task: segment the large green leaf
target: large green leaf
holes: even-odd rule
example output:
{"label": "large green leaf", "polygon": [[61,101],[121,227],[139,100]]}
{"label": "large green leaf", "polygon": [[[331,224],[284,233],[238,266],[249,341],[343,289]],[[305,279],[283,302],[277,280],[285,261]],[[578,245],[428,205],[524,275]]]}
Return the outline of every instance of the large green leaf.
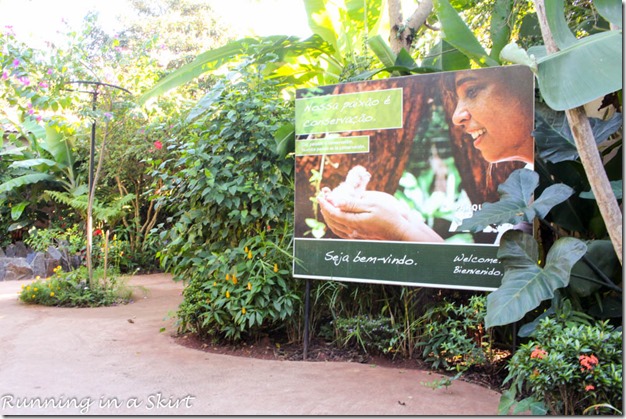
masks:
{"label": "large green leaf", "polygon": [[46,132],[44,128],[38,124],[34,119],[28,119],[21,124],[23,131],[24,135],[31,133],[35,141],[46,138]]}
{"label": "large green leaf", "polygon": [[275,133],[274,136],[276,143],[276,149],[278,156],[285,157],[289,152],[293,152],[295,148],[295,126],[291,123],[287,123],[279,128]]}
{"label": "large green leaf", "polygon": [[594,0],[593,3],[596,8],[601,16],[608,21],[617,27],[622,28],[623,23],[622,16],[623,13],[622,8],[622,2],[619,0]]}
{"label": "large green leaf", "polygon": [[431,67],[441,71],[451,71],[467,69],[471,67],[469,58],[444,40],[440,40],[429,52],[427,57],[422,62],[422,67]]}
{"label": "large green leaf", "polygon": [[0,185],[0,194],[7,192],[25,185],[33,184],[48,180],[54,180],[54,177],[46,173],[33,173],[17,177],[10,180],[1,184]]}
{"label": "large green leaf", "polygon": [[346,10],[350,20],[356,26],[357,36],[366,33],[375,33],[381,18],[382,0],[345,0]]}
{"label": "large green leaf", "polygon": [[339,51],[338,40],[338,35],[333,23],[333,21],[328,11],[327,2],[326,0],[304,0],[304,5],[306,10],[309,26],[312,32],[320,36],[328,43],[332,46],[335,51]]}
{"label": "large green leaf", "polygon": [[500,195],[500,201],[493,203],[484,203],[481,210],[477,211],[472,217],[464,220],[459,228],[460,230],[481,231],[491,224],[499,225],[507,223],[516,224],[523,222],[532,222],[535,217],[544,218],[552,207],[564,201],[573,193],[573,189],[563,184],[557,184],[547,187],[539,198],[532,202],[533,193],[539,183],[539,176],[536,172],[526,169],[518,169],[512,173],[507,180],[497,188]]}
{"label": "large green leaf", "polygon": [[24,210],[29,203],[30,202],[24,201],[12,206],[11,209],[11,218],[13,221],[17,221],[21,216]]}
{"label": "large green leaf", "polygon": [[58,164],[63,167],[73,167],[74,163],[74,156],[72,150],[73,145],[71,139],[61,131],[59,127],[49,125],[45,127],[45,134],[44,141],[40,143],[40,146],[50,153]]}
{"label": "large green leaf", "polygon": [[389,45],[380,35],[377,35],[368,39],[368,43],[372,51],[383,65],[385,67],[390,67],[394,65],[396,60],[396,56]]}
{"label": "large green leaf", "polygon": [[203,114],[209,110],[213,105],[221,96],[223,92],[227,85],[221,81],[217,85],[213,86],[209,91],[196,105],[190,112],[186,119],[187,124],[191,122],[199,116]]}
{"label": "large green leaf", "polygon": [[500,64],[487,54],[475,36],[448,0],[434,0],[433,3],[435,12],[436,12],[441,25],[441,29],[444,39],[451,45],[473,60],[482,67],[489,66],[497,66]]}
{"label": "large green leaf", "polygon": [[[611,187],[616,199],[622,199],[623,195],[623,180],[615,180],[610,182]],[[578,195],[582,198],[587,199],[595,199],[595,196],[592,190],[588,191],[582,192]]]}
{"label": "large green leaf", "polygon": [[[586,259],[607,278],[612,279],[618,276],[621,271],[621,266],[618,259],[611,241],[607,240],[593,240],[588,245]],[[571,271],[570,286],[578,295],[585,297],[600,289],[604,281],[600,274],[593,269],[585,262],[581,260],[575,264]]]}
{"label": "large green leaf", "polygon": [[513,323],[521,319],[530,311],[538,307],[542,301],[552,298],[556,289],[567,286],[569,282],[570,272],[575,263],[585,254],[587,247],[584,242],[574,238],[568,237],[557,240],[548,253],[544,269],[538,266],[538,245],[533,237],[519,231],[509,230],[503,235],[498,253],[498,257],[505,267],[505,272],[501,286],[487,297],[487,312],[484,325],[488,328]]}
{"label": "large green leaf", "polygon": [[239,40],[231,42],[226,45],[203,53],[199,55],[191,62],[181,67],[164,78],[156,84],[153,88],[146,92],[139,98],[138,102],[143,105],[151,98],[162,94],[174,88],[182,85],[196,78],[205,72],[219,68],[220,66],[242,54],[250,44],[258,44],[258,40],[251,38],[244,38]]}
{"label": "large green leaf", "polygon": [[529,49],[528,53],[534,55],[537,59],[537,72],[538,84],[543,98],[552,109],[559,110],[564,110],[581,106],[605,95],[622,89],[622,31],[609,31],[588,36],[554,54],[546,55],[544,47],[534,47]]}
{"label": "large green leaf", "polygon": [[[543,159],[555,163],[570,160],[574,160],[578,159],[579,155],[571,130],[564,113],[558,113],[553,117],[549,118],[539,114],[536,115],[536,126],[533,134],[539,155]],[[600,144],[621,128],[623,124],[623,118],[621,113],[616,113],[608,120],[603,120],[596,118],[589,118],[589,120],[596,143]]]}
{"label": "large green leaf", "polygon": [[513,10],[513,0],[496,0],[490,22],[490,33],[492,44],[490,55],[494,60],[499,60],[500,51],[509,42],[511,33],[511,25],[514,20],[511,15]]}
{"label": "large green leaf", "polygon": [[44,170],[51,167],[63,167],[56,162],[50,159],[40,158],[36,159],[31,159],[14,161],[8,168],[31,168],[40,170]]}
{"label": "large green leaf", "polygon": [[576,37],[570,30],[564,15],[564,0],[550,0],[544,2],[546,19],[553,37],[559,49],[564,49],[576,43],[577,41]]}

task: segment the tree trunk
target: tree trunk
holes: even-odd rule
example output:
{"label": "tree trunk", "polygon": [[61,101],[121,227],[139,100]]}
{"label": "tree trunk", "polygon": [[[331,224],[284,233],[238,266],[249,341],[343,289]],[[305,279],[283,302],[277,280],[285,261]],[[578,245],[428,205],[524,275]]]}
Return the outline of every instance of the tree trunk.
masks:
{"label": "tree trunk", "polygon": [[400,0],[388,0],[388,11],[390,23],[390,36],[389,40],[392,51],[397,55],[403,48],[410,53],[413,40],[417,32],[426,22],[433,9],[433,0],[421,0],[418,6],[409,19],[405,23],[403,17],[402,8]]}
{"label": "tree trunk", "polygon": [[[572,132],[579,155],[594,195],[619,261],[622,265],[622,229],[623,225],[622,214],[605,171],[600,154],[597,148],[589,121],[583,107],[579,107],[565,111],[568,122]],[[554,41],[551,31],[547,22],[544,0],[535,0],[535,4],[543,38],[548,54],[558,53],[558,47]]]}

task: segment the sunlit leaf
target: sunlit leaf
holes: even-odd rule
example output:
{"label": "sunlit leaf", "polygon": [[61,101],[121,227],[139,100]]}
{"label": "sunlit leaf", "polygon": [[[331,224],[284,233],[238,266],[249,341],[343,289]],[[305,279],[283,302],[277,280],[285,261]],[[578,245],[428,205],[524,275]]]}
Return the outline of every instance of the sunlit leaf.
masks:
{"label": "sunlit leaf", "polygon": [[609,31],[585,37],[556,53],[545,55],[545,47],[534,47],[529,49],[529,54],[533,54],[537,57],[538,69],[538,83],[542,96],[551,108],[557,110],[571,109],[585,104],[605,95],[622,89],[622,36],[621,31]]}
{"label": "sunlit leaf", "polygon": [[473,33],[461,18],[458,13],[447,0],[433,0],[434,8],[441,23],[441,29],[444,40],[469,57],[482,67],[489,66],[496,66],[500,64],[487,54]]}
{"label": "sunlit leaf", "polygon": [[380,61],[385,67],[389,67],[394,66],[396,60],[396,56],[389,45],[380,35],[377,35],[368,39],[368,43],[372,51]]}
{"label": "sunlit leaf", "polygon": [[499,60],[500,52],[509,41],[511,33],[511,26],[512,18],[511,14],[513,9],[513,1],[509,0],[496,0],[491,17],[490,26],[490,34],[492,45],[490,55],[494,60]]}
{"label": "sunlit leaf", "polygon": [[17,221],[21,216],[24,210],[29,203],[29,202],[25,201],[14,205],[11,208],[11,218],[13,221]]}

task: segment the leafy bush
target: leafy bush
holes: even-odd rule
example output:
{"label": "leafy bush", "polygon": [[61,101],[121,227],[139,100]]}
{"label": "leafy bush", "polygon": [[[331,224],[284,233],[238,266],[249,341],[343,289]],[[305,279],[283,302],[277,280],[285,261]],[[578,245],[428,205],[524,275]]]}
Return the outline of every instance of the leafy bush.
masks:
{"label": "leafy bush", "polygon": [[367,315],[359,315],[359,316],[348,318],[339,318],[335,321],[338,338],[339,343],[344,346],[352,345],[361,347],[365,352],[386,353],[393,351],[400,332],[397,325],[394,327],[389,317],[371,317]]}
{"label": "leafy bush", "polygon": [[277,85],[244,67],[235,82],[224,81],[210,93],[212,101],[203,101],[205,114],[197,119],[178,146],[170,146],[179,158],[170,162],[171,173],[168,177],[161,174],[166,195],[170,196],[171,227],[161,236],[167,244],[159,254],[163,266],[174,274],[175,279],[189,281],[178,313],[181,332],[190,331],[204,335],[213,334],[232,339],[261,328],[288,324],[298,298],[295,292],[297,284],[290,278],[290,267],[292,262],[291,237],[293,222],[293,159],[278,156],[273,135],[277,128],[292,118],[291,104],[279,98]]}
{"label": "leafy bush", "polygon": [[40,229],[32,227],[29,231],[29,236],[23,241],[35,251],[40,252],[46,252],[50,246],[58,248],[63,246],[71,255],[85,250],[85,238],[84,233],[77,224],[69,228],[63,229],[56,228]]}
{"label": "leafy bush", "polygon": [[475,295],[470,297],[467,305],[446,301],[429,309],[423,317],[424,330],[418,345],[423,346],[423,357],[426,362],[432,363],[432,368],[444,367],[448,369],[467,370],[470,366],[482,364],[489,360],[488,352],[491,348],[491,343],[484,331],[484,324],[486,297],[481,295]]}
{"label": "leafy bush", "polygon": [[502,395],[500,413],[506,414],[515,403],[515,396],[524,392],[529,395],[516,405],[515,413],[530,409],[533,414],[547,413],[558,415],[578,415],[590,412],[603,414],[620,413],[616,409],[622,406],[622,329],[611,326],[607,320],[591,324],[584,324],[560,321],[552,317],[546,317],[540,321],[532,340],[522,345],[509,362],[508,368],[509,374],[504,383],[511,381],[511,388]]}
{"label": "leafy bush", "polygon": [[[132,291],[116,277],[110,277],[106,282],[99,281],[90,287],[86,284],[88,276],[85,266],[70,272],[63,272],[59,265],[55,270],[55,274],[47,279],[38,279],[27,285],[23,285],[18,298],[25,303],[52,306],[79,307],[87,307],[106,306],[130,302]],[[94,279],[102,278],[102,271],[94,271]]]}

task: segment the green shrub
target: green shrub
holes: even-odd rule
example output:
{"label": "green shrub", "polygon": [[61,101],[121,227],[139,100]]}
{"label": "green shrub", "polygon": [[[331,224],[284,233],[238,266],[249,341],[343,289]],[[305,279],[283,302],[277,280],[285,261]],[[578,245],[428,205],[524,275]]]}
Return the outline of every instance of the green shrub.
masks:
{"label": "green shrub", "polygon": [[484,333],[484,322],[486,297],[481,295],[475,295],[470,297],[468,305],[445,301],[428,310],[424,315],[422,321],[424,329],[418,345],[423,347],[422,355],[425,361],[431,363],[433,368],[445,367],[447,369],[467,370],[470,366],[482,364],[489,360],[488,354],[492,347],[488,335]]}
{"label": "green shrub", "polygon": [[292,260],[291,239],[293,220],[293,157],[282,158],[276,152],[276,145],[273,135],[277,128],[293,118],[292,104],[279,98],[279,88],[270,80],[265,80],[253,70],[241,68],[242,76],[235,82],[224,81],[215,91],[214,100],[206,113],[195,121],[182,136],[184,140],[170,146],[177,157],[160,168],[164,195],[169,197],[168,209],[173,216],[162,238],[166,245],[158,254],[164,267],[173,273],[175,279],[189,281],[178,313],[180,330],[234,339],[267,327],[296,327],[292,315],[298,299],[296,291],[300,284],[289,276]]}
{"label": "green shrub", "polygon": [[46,252],[50,246],[65,250],[70,254],[78,253],[85,250],[86,246],[86,240],[85,233],[77,224],[65,229],[55,228],[39,229],[34,227],[29,230],[28,237],[23,241],[36,252]]}
{"label": "green shrub", "polygon": [[503,394],[500,409],[505,415],[515,403],[515,397],[520,394],[529,395],[516,406],[515,413],[530,409],[533,414],[548,412],[555,415],[579,415],[588,413],[615,414],[622,405],[622,330],[609,325],[608,321],[599,322],[594,324],[577,324],[561,322],[551,317],[547,317],[541,320],[530,341],[522,345],[514,355],[508,365],[509,374],[504,383],[511,381],[511,388]]}
{"label": "green shrub", "polygon": [[107,281],[100,280],[103,274],[102,270],[95,270],[94,275],[95,282],[90,288],[87,284],[88,273],[85,267],[68,272],[63,272],[60,266],[55,269],[55,274],[47,279],[38,279],[27,285],[23,285],[18,298],[25,303],[52,306],[77,307],[87,307],[106,306],[125,303],[131,300],[132,292],[117,276],[109,277]]}

